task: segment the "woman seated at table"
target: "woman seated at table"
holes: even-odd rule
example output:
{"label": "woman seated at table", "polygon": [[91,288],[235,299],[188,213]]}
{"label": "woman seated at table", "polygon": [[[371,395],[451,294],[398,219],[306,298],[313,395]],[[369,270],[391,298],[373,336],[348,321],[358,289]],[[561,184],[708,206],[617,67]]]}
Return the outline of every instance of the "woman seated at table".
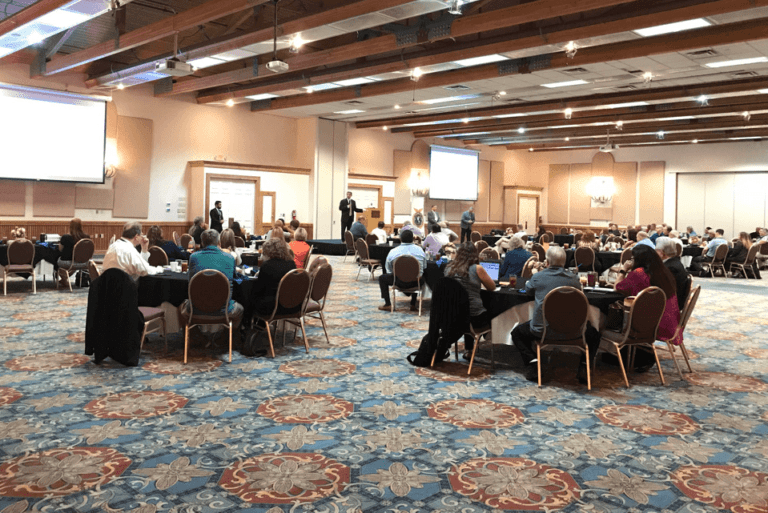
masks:
{"label": "woman seated at table", "polygon": [[[645,245],[637,245],[632,248],[632,259],[627,261],[619,272],[615,286],[615,290],[627,296],[635,296],[648,287],[655,286],[663,290],[667,298],[664,313],[660,322],[657,337],[667,339],[673,336],[680,319],[680,312],[676,294],[676,285],[673,275],[664,265],[661,259],[654,249]],[[638,351],[637,357],[644,353],[651,356],[646,366],[654,363],[653,355],[644,351]],[[682,334],[673,343],[677,345],[682,341]]]}
{"label": "woman seated at table", "polygon": [[587,230],[582,236],[580,240],[577,242],[576,247],[589,247],[595,251],[595,252],[599,251],[600,245],[599,241],[597,240],[594,231]]}
{"label": "woman seated at table", "polygon": [[[297,268],[288,246],[284,239],[277,237],[267,240],[262,246],[262,260],[257,280],[251,291],[250,300],[247,304],[243,319],[243,326],[249,325],[254,313],[266,316],[270,315],[274,309],[277,292],[282,277],[292,270]],[[292,313],[300,310],[301,305],[288,311],[278,307],[278,313]],[[259,325],[264,326],[264,322],[260,321]]]}
{"label": "woman seated at table", "polygon": [[235,237],[240,237],[244,240],[242,241],[247,241],[248,239],[248,235],[246,231],[242,230],[240,223],[235,221],[234,223],[233,221],[231,228]]}
{"label": "woman seated at table", "polygon": [[739,238],[734,240],[733,247],[729,249],[725,262],[725,268],[729,270],[731,263],[742,263],[745,261],[752,244],[751,238],[747,232],[740,232]]}
{"label": "woman seated at table", "polygon": [[[467,292],[469,297],[469,305],[470,323],[474,328],[479,329],[490,325],[490,319],[488,313],[484,307],[480,294],[481,286],[489,290],[495,290],[495,284],[483,267],[479,265],[479,258],[475,245],[469,241],[459,245],[455,257],[446,267],[445,276],[456,279],[464,288]],[[465,348],[464,359],[469,359],[474,346],[474,338],[470,335],[464,334]]]}
{"label": "woman seated at table", "polygon": [[220,237],[220,246],[223,252],[227,253],[235,259],[236,266],[242,265],[241,256],[236,252],[236,247],[234,231],[228,228],[223,230]]}
{"label": "woman seated at table", "polygon": [[[73,250],[75,245],[79,240],[91,238],[82,230],[82,221],[78,218],[73,218],[70,222],[69,229],[69,233],[62,235],[60,239],[59,246],[60,255],[56,264],[56,268],[63,267],[67,268],[71,266],[73,258]],[[59,276],[62,285],[66,285],[66,280],[63,276]]]}
{"label": "woman seated at table", "polygon": [[509,250],[509,243],[511,239],[515,234],[514,228],[508,227],[504,235],[500,237],[500,239],[496,241],[495,246],[500,255]]}
{"label": "woman seated at table", "polygon": [[169,261],[180,260],[189,260],[189,252],[176,245],[173,241],[163,239],[163,230],[157,225],[152,225],[147,233],[147,237],[149,240],[149,247],[158,247],[162,249],[168,257]]}
{"label": "woman seated at table", "polygon": [[306,243],[307,233],[305,229],[300,226],[294,233],[294,240],[290,242],[289,246],[294,255],[294,261],[297,269],[303,269],[307,254],[310,250],[310,246]]}
{"label": "woman seated at table", "polygon": [[505,255],[504,260],[499,271],[500,281],[509,281],[510,276],[520,276],[522,270],[525,263],[533,254],[526,250],[524,241],[519,236],[512,236],[509,241],[509,249]]}

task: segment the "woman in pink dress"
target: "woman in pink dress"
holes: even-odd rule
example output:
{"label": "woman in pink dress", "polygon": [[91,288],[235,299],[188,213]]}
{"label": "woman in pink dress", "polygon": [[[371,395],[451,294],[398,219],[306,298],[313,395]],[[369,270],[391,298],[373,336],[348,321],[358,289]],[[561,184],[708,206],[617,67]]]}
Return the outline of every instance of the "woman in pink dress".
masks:
{"label": "woman in pink dress", "polygon": [[[619,273],[615,288],[619,292],[628,296],[636,296],[644,289],[653,286],[661,288],[664,292],[667,299],[664,313],[660,322],[657,336],[661,339],[670,339],[674,334],[680,319],[680,314],[676,294],[676,286],[674,278],[654,249],[646,245],[635,245],[632,249],[632,259],[625,262],[624,267]],[[672,341],[675,345],[679,345],[682,340],[682,332],[678,338]]]}

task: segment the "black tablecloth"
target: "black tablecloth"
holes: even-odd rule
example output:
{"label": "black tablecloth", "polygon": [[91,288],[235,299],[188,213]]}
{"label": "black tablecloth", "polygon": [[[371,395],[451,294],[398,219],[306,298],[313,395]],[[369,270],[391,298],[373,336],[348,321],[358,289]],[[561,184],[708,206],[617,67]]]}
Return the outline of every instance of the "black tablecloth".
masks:
{"label": "black tablecloth", "polygon": [[[187,273],[178,273],[172,272],[157,275],[140,277],[138,284],[138,301],[139,306],[159,307],[162,302],[168,302],[175,306],[179,305],[188,298],[188,291],[189,279]],[[248,279],[239,284],[235,282],[233,288],[232,299],[245,306],[249,299],[255,280]]]}
{"label": "black tablecloth", "polygon": [[258,253],[244,253],[240,255],[242,264],[252,267],[259,267],[259,262],[261,255]]}
{"label": "black tablecloth", "polygon": [[[600,262],[603,271],[604,271],[617,264],[620,262],[621,252],[596,252],[596,259]],[[570,249],[565,251],[567,256],[566,264],[566,268],[575,267],[574,260],[574,249]]]}
{"label": "black tablecloth", "polygon": [[346,251],[346,244],[341,242],[337,239],[335,240],[309,240],[305,241],[311,246],[314,246],[313,254],[332,255],[345,255]]}
{"label": "black tablecloth", "polygon": [[561,235],[558,234],[554,235],[554,241],[552,241],[560,246],[562,246],[565,244],[573,245],[574,235],[567,234],[565,235]]}
{"label": "black tablecloth", "polygon": [[[55,265],[59,257],[60,253],[57,247],[50,247],[40,244],[35,244],[34,265],[37,265],[40,261],[44,260],[54,265]],[[8,244],[0,244],[0,265],[4,266],[8,265],[8,255],[7,257],[8,248]]]}
{"label": "black tablecloth", "polygon": [[496,241],[497,243],[500,238],[501,240],[501,236],[495,235],[482,235],[482,240],[486,242],[490,247],[495,247]]}
{"label": "black tablecloth", "polygon": [[689,256],[693,257],[697,256],[701,256],[702,252],[702,248],[699,246],[694,246],[688,245],[690,246],[685,246],[682,253],[682,256]]}
{"label": "black tablecloth", "polygon": [[390,251],[396,248],[399,244],[399,242],[390,247],[388,244],[381,244],[369,245],[369,258],[373,259],[380,260],[383,266]]}

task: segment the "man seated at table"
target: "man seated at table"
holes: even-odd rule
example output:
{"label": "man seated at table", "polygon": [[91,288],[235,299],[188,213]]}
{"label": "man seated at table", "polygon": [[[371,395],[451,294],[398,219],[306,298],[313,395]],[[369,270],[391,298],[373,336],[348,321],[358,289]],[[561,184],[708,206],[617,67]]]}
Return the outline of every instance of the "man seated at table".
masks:
{"label": "man seated at table", "polygon": [[696,237],[697,235],[692,226],[688,226],[686,229],[686,238]]}
{"label": "man seated at table", "polygon": [[511,227],[508,227],[503,235],[496,241],[495,245],[498,253],[501,255],[510,249],[510,245],[509,244],[513,236],[515,236],[515,228]]}
{"label": "man seated at table", "polygon": [[458,234],[451,230],[450,227],[449,223],[446,221],[442,221],[437,224],[441,227],[441,233],[445,234],[446,237],[450,240],[451,236],[455,237],[457,239],[459,238]]}
{"label": "man seated at table", "polygon": [[768,241],[768,230],[765,228],[760,228],[758,229],[759,241]]}
{"label": "man seated at table", "polygon": [[729,245],[727,240],[724,237],[724,229],[717,229],[716,231],[710,233],[710,239],[706,246],[706,253],[701,256],[697,256],[693,258],[689,269],[693,272],[699,272],[703,271],[701,264],[704,262],[712,262],[716,253],[717,247],[723,244]]}
{"label": "man seated at table", "polygon": [[679,309],[682,311],[687,298],[687,287],[689,274],[682,263],[680,258],[677,254],[677,244],[674,239],[667,237],[659,237],[656,242],[656,249],[657,253],[661,258],[664,264],[670,271],[675,280],[676,286],[676,292]]}
{"label": "man seated at table", "polygon": [[522,224],[518,224],[517,226],[517,230],[514,235],[526,241],[528,236]]}
{"label": "man seated at table", "polygon": [[425,239],[422,246],[427,252],[434,256],[438,255],[443,246],[449,243],[448,237],[442,233],[442,230],[438,224],[433,224],[431,228],[431,232]]}
{"label": "man seated at table", "polygon": [[365,239],[368,234],[367,230],[364,224],[366,218],[363,216],[359,216],[356,222],[352,224],[349,231],[352,233],[353,239],[355,242],[359,239]]}
{"label": "man seated at table", "polygon": [[[385,264],[385,273],[379,277],[379,282],[381,291],[381,295],[385,302],[384,305],[378,307],[379,310],[387,311],[391,311],[391,305],[389,291],[389,286],[394,285],[393,264],[398,257],[405,255],[409,255],[415,257],[420,265],[420,271],[419,276],[423,275],[427,260],[426,254],[420,247],[413,244],[414,236],[411,230],[405,230],[400,233],[401,244],[389,252]],[[417,294],[411,294],[411,300],[410,307],[411,311],[417,311],[419,307],[416,306]],[[398,281],[398,287],[407,288],[415,287],[418,283],[414,282],[403,283]]]}
{"label": "man seated at table", "polygon": [[411,231],[414,236],[423,237],[424,235],[422,231],[417,227],[411,224],[411,221],[406,219],[403,223],[403,225],[400,231],[402,237],[402,232],[407,231]]}
{"label": "man seated at table", "polygon": [[614,223],[610,223],[609,226],[608,235],[615,236],[621,236],[621,233],[618,228],[618,225]]}
{"label": "man seated at table", "polygon": [[637,244],[643,244],[655,249],[655,245],[649,238],[649,236],[647,232],[644,231],[640,231],[636,233]]}
{"label": "man seated at table", "polygon": [[[533,293],[535,297],[535,305],[532,320],[516,325],[511,334],[513,343],[520,352],[523,360],[527,367],[525,378],[536,383],[538,379],[535,345],[541,338],[544,330],[543,303],[547,294],[556,288],[563,286],[569,286],[581,290],[579,276],[565,270],[566,254],[562,247],[552,246],[547,250],[545,268],[535,274],[523,285],[528,293]],[[589,348],[590,358],[594,358],[600,341],[600,334],[588,321],[586,329],[586,342]],[[577,374],[579,382],[586,383],[586,359],[583,355]]]}
{"label": "man seated at table", "polygon": [[511,237],[508,243],[509,250],[506,253],[499,272],[499,281],[509,281],[511,276],[520,276],[524,265],[527,260],[534,255],[526,250],[524,240],[515,235]]}
{"label": "man seated at table", "polygon": [[[124,225],[121,238],[115,241],[109,248],[105,255],[103,263],[102,272],[112,268],[122,269],[135,280],[142,276],[157,274],[157,269],[149,265],[148,261],[149,255],[149,239],[142,234],[142,225],[138,222],[129,222]],[[141,245],[141,253],[137,252],[136,245]]]}
{"label": "man seated at table", "polygon": [[377,237],[377,244],[383,244],[387,243],[388,235],[384,229],[385,225],[384,221],[379,221],[377,227],[371,231],[371,235],[372,234]]}
{"label": "man seated at table", "polygon": [[[199,272],[206,270],[216,270],[221,272],[228,278],[230,285],[228,312],[234,327],[238,328],[243,312],[243,307],[232,299],[232,283],[236,273],[235,258],[221,250],[219,243],[220,234],[216,230],[208,229],[201,234],[201,249],[191,254],[189,259],[188,276],[190,280]],[[188,299],[178,307],[181,314],[187,316],[191,313]]]}

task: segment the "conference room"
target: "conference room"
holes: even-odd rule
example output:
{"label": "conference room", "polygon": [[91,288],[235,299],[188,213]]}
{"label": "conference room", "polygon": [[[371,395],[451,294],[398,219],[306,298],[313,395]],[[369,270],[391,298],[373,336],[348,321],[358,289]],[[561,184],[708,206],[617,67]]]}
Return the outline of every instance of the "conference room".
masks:
{"label": "conference room", "polygon": [[510,0],[76,0],[0,0],[0,322],[0,512],[41,511],[346,511],[764,511],[768,505],[766,288],[761,275],[768,259],[768,131],[768,36],[764,1]]}

